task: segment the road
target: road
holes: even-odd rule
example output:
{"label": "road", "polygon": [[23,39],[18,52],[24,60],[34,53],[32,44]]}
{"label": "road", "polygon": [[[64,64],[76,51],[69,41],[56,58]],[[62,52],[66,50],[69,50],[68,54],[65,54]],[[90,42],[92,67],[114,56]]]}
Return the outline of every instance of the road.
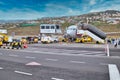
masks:
{"label": "road", "polygon": [[[115,56],[109,57],[107,57],[105,52],[103,48],[77,48],[79,47],[73,48],[64,46],[62,47],[50,47],[50,46],[46,48],[46,46],[42,47],[38,46],[30,46],[29,48],[22,50],[14,50],[4,49],[0,49],[0,79],[3,80],[44,80],[89,80],[109,80],[108,68],[108,64],[116,64],[120,70],[120,61],[119,63],[120,58]],[[114,51],[118,52],[120,50],[113,50],[110,52],[114,52]],[[35,63],[39,64],[37,67],[35,64]],[[30,63],[33,65],[26,65]]]}

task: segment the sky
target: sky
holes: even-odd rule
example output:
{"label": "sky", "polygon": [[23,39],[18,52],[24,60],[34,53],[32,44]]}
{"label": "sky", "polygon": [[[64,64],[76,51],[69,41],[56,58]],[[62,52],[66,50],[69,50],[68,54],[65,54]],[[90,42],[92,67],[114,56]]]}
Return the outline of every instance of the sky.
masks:
{"label": "sky", "polygon": [[56,17],[67,16],[71,16],[85,14],[92,12],[96,12],[108,10],[119,10],[120,12],[120,0],[0,0],[0,20],[15,20],[20,19],[18,20],[25,19],[27,20],[32,19],[36,19],[44,17]]}

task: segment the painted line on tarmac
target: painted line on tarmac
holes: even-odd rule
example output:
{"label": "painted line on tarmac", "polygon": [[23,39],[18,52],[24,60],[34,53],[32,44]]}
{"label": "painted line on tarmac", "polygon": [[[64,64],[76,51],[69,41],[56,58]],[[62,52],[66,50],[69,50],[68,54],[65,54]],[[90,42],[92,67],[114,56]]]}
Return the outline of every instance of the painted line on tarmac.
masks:
{"label": "painted line on tarmac", "polygon": [[53,59],[47,58],[44,60],[51,61],[58,61],[58,59]]}
{"label": "painted line on tarmac", "polygon": [[55,80],[63,80],[65,79],[55,78],[53,77],[50,79]]}
{"label": "painted line on tarmac", "polygon": [[19,71],[13,71],[16,73],[22,74],[30,76],[33,74],[25,72]]}
{"label": "painted line on tarmac", "polygon": [[[90,57],[95,58],[93,57],[102,58],[109,58],[112,59],[110,58],[115,59],[120,59],[120,57],[116,57],[112,56],[111,57],[105,56],[94,56],[96,55],[92,56],[94,55],[89,55],[77,54],[78,55],[74,54],[68,54],[64,53],[60,54],[52,52],[46,52],[42,51],[36,52],[25,50],[16,50],[17,52],[19,51],[20,52],[24,52],[32,54],[34,53],[39,54],[46,54],[53,55],[57,55],[64,56],[62,55],[69,56],[75,56],[76,57],[81,56],[86,57]],[[14,50],[14,51],[15,51],[15,50]]]}
{"label": "painted line on tarmac", "polygon": [[83,53],[81,54],[88,55],[98,55],[99,53],[87,52],[89,53]]}
{"label": "painted line on tarmac", "polygon": [[18,55],[10,54],[9,55],[9,56],[14,57],[18,57]]}
{"label": "painted line on tarmac", "polygon": [[2,67],[0,67],[0,70],[5,69]]}
{"label": "painted line on tarmac", "polygon": [[116,65],[114,64],[109,64],[108,66],[109,70],[109,74],[110,80],[120,80],[120,74],[118,69]]}
{"label": "painted line on tarmac", "polygon": [[87,62],[75,61],[69,61],[72,63],[76,63],[85,64]]}
{"label": "painted line on tarmac", "polygon": [[27,56],[25,58],[35,59],[37,57]]}

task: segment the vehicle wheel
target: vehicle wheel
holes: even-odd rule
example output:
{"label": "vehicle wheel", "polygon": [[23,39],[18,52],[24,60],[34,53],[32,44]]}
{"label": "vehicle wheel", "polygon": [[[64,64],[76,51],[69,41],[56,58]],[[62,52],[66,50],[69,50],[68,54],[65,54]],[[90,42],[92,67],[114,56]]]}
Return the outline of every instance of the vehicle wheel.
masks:
{"label": "vehicle wheel", "polygon": [[55,41],[54,39],[54,43],[57,43],[56,39]]}
{"label": "vehicle wheel", "polygon": [[99,41],[96,41],[96,44],[99,44]]}
{"label": "vehicle wheel", "polygon": [[65,42],[65,40],[62,40],[62,42]]}
{"label": "vehicle wheel", "polygon": [[19,45],[15,48],[19,49]]}
{"label": "vehicle wheel", "polygon": [[82,39],[80,42],[81,43],[83,43]]}

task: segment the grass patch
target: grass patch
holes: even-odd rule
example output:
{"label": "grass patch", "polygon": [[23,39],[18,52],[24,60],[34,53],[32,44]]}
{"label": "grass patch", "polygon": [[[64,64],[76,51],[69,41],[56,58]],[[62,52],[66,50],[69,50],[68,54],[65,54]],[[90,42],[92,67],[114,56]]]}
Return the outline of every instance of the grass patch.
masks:
{"label": "grass patch", "polygon": [[38,35],[40,32],[40,27],[39,26],[35,26],[33,27],[19,27],[8,29],[8,34],[11,35],[13,31],[14,33],[15,31],[15,35]]}

